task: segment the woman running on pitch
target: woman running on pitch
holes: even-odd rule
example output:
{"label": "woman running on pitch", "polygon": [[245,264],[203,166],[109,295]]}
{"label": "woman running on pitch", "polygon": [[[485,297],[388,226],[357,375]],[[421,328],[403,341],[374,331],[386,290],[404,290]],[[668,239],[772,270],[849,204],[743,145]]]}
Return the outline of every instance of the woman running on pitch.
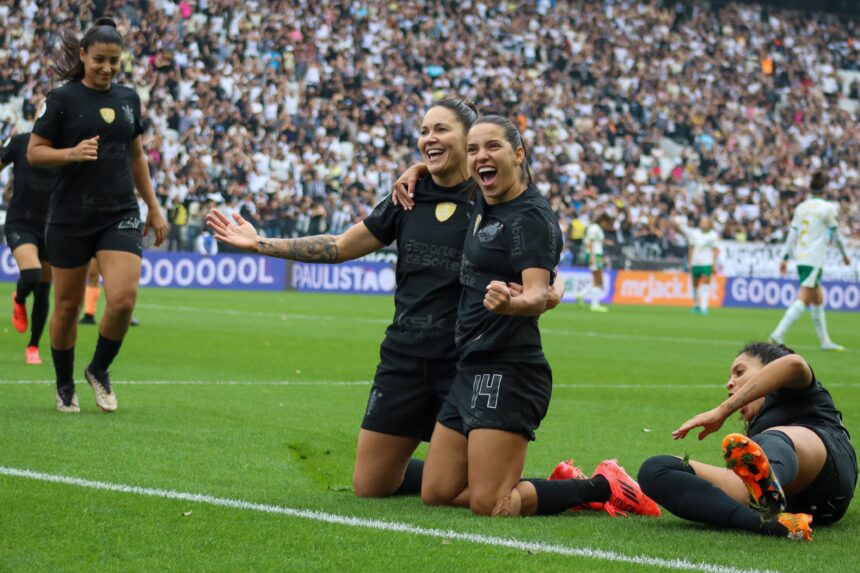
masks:
{"label": "woman running on pitch", "polygon": [[753,342],[744,347],[732,363],[727,385],[729,397],[715,408],[691,418],[672,433],[676,440],[683,438],[692,430],[700,426],[699,440],[719,430],[726,419],[739,411],[747,427],[744,434],[731,433],[722,440],[723,453],[728,469],[666,455],[649,458],[640,469],[638,478],[644,491],[673,514],[688,520],[767,535],[811,540],[811,524],[824,525],[836,522],[843,517],[854,494],[858,473],[855,450],[832,398],[804,359],[785,346]]}
{"label": "woman running on pitch", "polygon": [[[55,286],[54,307],[50,328],[53,360],[56,376],[56,406],[59,412],[79,412],[73,373],[78,316],[83,299],[89,262],[92,257],[97,257],[104,279],[106,306],[94,355],[84,371],[85,378],[94,391],[97,406],[106,413],[117,410],[117,402],[108,371],[119,351],[128,328],[137,296],[142,257],[142,234],[153,228],[158,246],[164,239],[168,230],[152,188],[142,142],[141,103],[134,89],[112,83],[119,70],[123,41],[112,18],[99,18],[80,40],[69,32],[63,38],[63,59],[55,66],[60,78],[69,81],[50,93],[38,113],[29,144],[28,159],[33,166],[58,169],[51,199],[45,236],[49,261],[53,268]],[[135,188],[149,208],[146,222],[141,222]]]}
{"label": "woman running on pitch", "polygon": [[[54,171],[31,166],[27,159],[27,149],[31,133],[23,133],[10,137],[0,149],[0,170],[11,164],[13,168],[13,194],[8,208],[4,230],[6,241],[19,269],[19,277],[13,297],[12,323],[18,332],[23,333],[30,327],[31,334],[25,353],[25,363],[37,366],[42,363],[39,351],[39,345],[49,311],[49,297],[52,277],[51,266],[48,262],[44,238],[49,199],[54,185]],[[31,316],[28,321],[26,299],[33,293],[33,304]]]}

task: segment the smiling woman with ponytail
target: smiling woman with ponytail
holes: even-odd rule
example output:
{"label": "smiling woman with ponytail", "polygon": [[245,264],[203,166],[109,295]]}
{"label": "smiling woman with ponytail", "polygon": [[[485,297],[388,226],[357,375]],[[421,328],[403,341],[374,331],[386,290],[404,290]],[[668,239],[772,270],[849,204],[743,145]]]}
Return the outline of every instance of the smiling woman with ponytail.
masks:
{"label": "smiling woman with ponytail", "polygon": [[[28,147],[28,160],[33,166],[56,168],[57,177],[51,197],[45,234],[47,256],[54,269],[55,290],[53,315],[50,326],[52,353],[56,376],[56,405],[59,412],[79,412],[73,374],[77,316],[83,297],[89,259],[96,256],[104,278],[107,307],[99,329],[99,337],[94,355],[83,374],[94,390],[97,406],[106,413],[116,410],[117,404],[108,373],[128,328],[136,299],[142,259],[141,233],[152,227],[159,245],[166,236],[167,226],[153,191],[141,139],[142,132],[140,99],[133,89],[112,82],[119,71],[123,40],[112,18],[100,18],[79,38],[67,30],[63,36],[62,51],[53,71],[65,84],[53,90],[39,109]],[[141,223],[135,188],[149,207],[145,223]]]}

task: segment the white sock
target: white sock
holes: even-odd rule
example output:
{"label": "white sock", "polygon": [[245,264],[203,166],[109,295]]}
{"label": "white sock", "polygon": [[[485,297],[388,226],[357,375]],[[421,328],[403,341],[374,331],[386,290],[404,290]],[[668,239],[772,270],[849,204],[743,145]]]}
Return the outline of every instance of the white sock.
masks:
{"label": "white sock", "polygon": [[598,287],[597,285],[592,286],[591,299],[591,306],[596,307],[600,306],[600,301],[602,294],[602,287]]}
{"label": "white sock", "polygon": [[791,326],[802,314],[806,307],[804,303],[800,300],[796,300],[787,308],[783,317],[772,335],[776,338],[782,338]]}
{"label": "white sock", "polygon": [[823,306],[819,305],[810,305],[809,309],[812,319],[812,321],[821,344],[825,344],[830,342]]}
{"label": "white sock", "polygon": [[697,287],[693,285],[692,290],[692,300],[693,298],[694,307],[699,305],[699,300],[698,295],[699,291]]}
{"label": "white sock", "polygon": [[699,305],[701,309],[706,310],[708,309],[710,285],[706,284],[699,287],[700,301]]}

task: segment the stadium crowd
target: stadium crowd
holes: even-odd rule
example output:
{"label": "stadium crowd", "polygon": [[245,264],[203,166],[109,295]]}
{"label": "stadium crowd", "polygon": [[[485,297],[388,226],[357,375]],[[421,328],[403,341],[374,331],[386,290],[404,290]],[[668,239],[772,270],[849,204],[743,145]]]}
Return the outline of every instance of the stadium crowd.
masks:
{"label": "stadium crowd", "polygon": [[860,139],[857,127],[860,67],[857,20],[828,15],[777,11],[738,3],[715,8],[711,2],[540,0],[525,4],[491,0],[433,0],[398,3],[337,0],[13,0],[0,6],[0,137],[24,128],[54,81],[49,69],[63,28],[79,33],[101,14],[116,18],[128,42],[122,62],[123,80],[141,94],[152,180],[173,228],[169,248],[192,249],[206,214],[215,204],[227,214],[236,209],[270,238],[341,231],[365,216],[403,170],[416,160],[417,123],[429,102],[452,93],[475,101],[481,109],[516,118],[526,137],[538,188],[549,198],[563,225],[602,209],[615,216],[616,241],[651,243],[682,251],[686,242],[674,223],[710,212],[725,238],[779,242],[812,172],[821,168],[832,176],[828,196],[840,202],[845,236],[860,238]]}

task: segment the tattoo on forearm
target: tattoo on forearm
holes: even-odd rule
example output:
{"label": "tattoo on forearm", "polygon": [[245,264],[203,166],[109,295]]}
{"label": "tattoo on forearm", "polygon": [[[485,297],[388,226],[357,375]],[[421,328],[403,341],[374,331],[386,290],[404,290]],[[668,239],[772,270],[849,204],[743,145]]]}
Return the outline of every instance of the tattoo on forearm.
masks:
{"label": "tattoo on forearm", "polygon": [[293,239],[259,239],[258,244],[258,249],[261,254],[302,262],[336,262],[338,258],[338,249],[335,238],[329,234],[317,236]]}
{"label": "tattoo on forearm", "polygon": [[751,383],[746,386],[727,401],[726,404],[733,412],[741,408],[751,401],[749,397],[757,387],[756,383]]}

